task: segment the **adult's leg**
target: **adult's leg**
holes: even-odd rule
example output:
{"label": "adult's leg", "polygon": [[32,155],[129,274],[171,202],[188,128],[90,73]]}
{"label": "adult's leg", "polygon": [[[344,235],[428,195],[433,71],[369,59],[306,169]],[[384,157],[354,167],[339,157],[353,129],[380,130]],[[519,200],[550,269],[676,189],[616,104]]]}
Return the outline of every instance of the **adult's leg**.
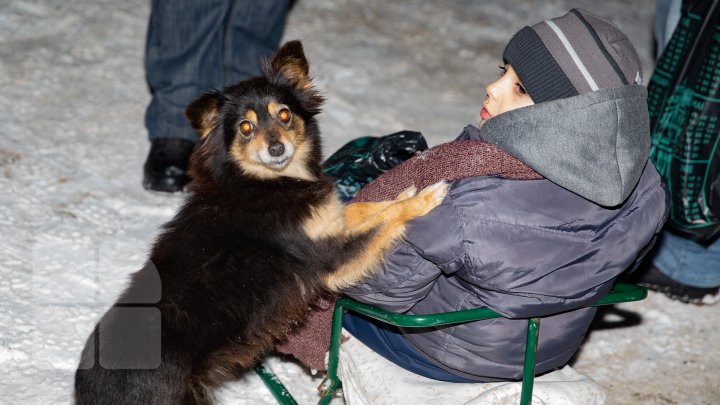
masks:
{"label": "adult's leg", "polygon": [[720,286],[720,239],[716,240],[708,246],[704,246],[666,231],[660,240],[657,252],[653,259],[653,263],[662,273],[676,281],[689,286],[705,288],[714,288]]}
{"label": "adult's leg", "polygon": [[145,116],[151,147],[144,169],[143,185],[147,189],[170,192],[181,190],[190,180],[186,173],[190,153],[197,136],[184,117],[184,110],[190,102],[205,92],[221,88],[259,73],[259,58],[272,52],[277,46],[281,37],[289,7],[288,0],[268,0],[260,2],[248,0],[153,0],[146,47],[146,74],[152,97]]}
{"label": "adult's leg", "polygon": [[144,168],[143,186],[147,189],[166,192],[181,191],[190,180],[186,173],[191,152],[198,137],[185,118],[184,111],[189,103],[204,92],[222,87],[224,74],[222,66],[223,44],[232,0],[152,0],[151,5],[151,15],[148,29],[145,60],[147,81],[152,95],[151,101],[146,110],[145,120],[151,147]]}
{"label": "adult's leg", "polygon": [[261,1],[243,0],[233,2],[229,14],[229,22],[226,27],[225,39],[223,45],[223,60],[224,84],[229,85],[253,76],[260,74],[260,58],[269,56],[278,48],[285,25],[290,6],[290,0],[265,0]]}
{"label": "adult's leg", "polygon": [[629,277],[627,281],[639,284],[651,290],[661,292],[673,299],[696,304],[714,304],[720,301],[720,240],[717,240],[708,246],[704,246],[685,238],[675,235],[666,229],[662,234],[656,247],[653,251],[647,266],[637,274]]}
{"label": "adult's leg", "polygon": [[656,4],[654,24],[654,31],[656,43],[656,58],[659,58],[670,39],[679,21],[681,12],[681,6],[682,0],[656,0]]}
{"label": "adult's leg", "polygon": [[146,125],[150,141],[160,138],[178,138],[196,142],[197,136],[184,117],[185,108],[201,94],[214,88],[220,88],[224,85],[223,61],[224,36],[233,0],[153,0],[147,38],[145,61],[147,80],[153,97],[146,111]]}

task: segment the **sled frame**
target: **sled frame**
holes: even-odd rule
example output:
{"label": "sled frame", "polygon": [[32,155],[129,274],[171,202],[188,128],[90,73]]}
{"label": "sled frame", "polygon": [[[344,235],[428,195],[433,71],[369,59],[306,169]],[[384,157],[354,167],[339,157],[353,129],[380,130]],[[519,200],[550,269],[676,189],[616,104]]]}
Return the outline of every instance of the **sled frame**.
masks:
{"label": "sled frame", "polygon": [[[340,297],[335,304],[333,316],[327,375],[318,388],[321,395],[319,404],[326,405],[330,402],[342,383],[337,374],[343,317],[346,310],[352,311],[395,326],[408,328],[419,327],[432,327],[498,318],[504,316],[486,307],[451,312],[422,315],[397,314],[377,307],[359,302],[347,297]],[[532,395],[535,373],[536,358],[541,317],[528,319],[521,391],[520,405],[531,405]],[[647,297],[647,290],[640,286],[618,282],[607,295],[591,306],[595,307],[642,300]],[[295,400],[282,383],[271,371],[260,365],[255,370],[281,405],[298,405]]]}

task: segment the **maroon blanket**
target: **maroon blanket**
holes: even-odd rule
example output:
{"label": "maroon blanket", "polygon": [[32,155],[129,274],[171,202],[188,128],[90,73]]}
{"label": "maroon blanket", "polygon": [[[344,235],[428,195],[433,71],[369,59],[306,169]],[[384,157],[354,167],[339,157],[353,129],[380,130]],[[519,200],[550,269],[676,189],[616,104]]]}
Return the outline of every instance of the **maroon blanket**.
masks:
{"label": "maroon blanket", "polygon": [[[403,190],[412,185],[416,186],[418,190],[443,179],[450,181],[477,176],[496,176],[511,179],[526,180],[543,179],[541,175],[511,155],[494,145],[483,141],[469,140],[460,140],[442,144],[420,153],[385,173],[363,188],[351,202],[392,200]],[[324,357],[329,348],[332,315],[334,301],[323,300],[317,304],[319,309],[313,312],[303,324],[287,340],[276,345],[275,350],[280,353],[291,354],[309,368],[320,370],[326,370]]]}

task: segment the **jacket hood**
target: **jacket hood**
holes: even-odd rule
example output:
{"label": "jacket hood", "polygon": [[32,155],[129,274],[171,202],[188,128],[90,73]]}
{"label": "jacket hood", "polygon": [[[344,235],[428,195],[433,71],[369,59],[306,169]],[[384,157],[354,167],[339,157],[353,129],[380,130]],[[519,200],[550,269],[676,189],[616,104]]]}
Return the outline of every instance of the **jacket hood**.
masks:
{"label": "jacket hood", "polygon": [[619,205],[629,196],[639,180],[648,157],[650,141],[648,108],[646,103],[647,91],[643,85],[629,85],[621,87],[600,90],[581,95],[542,103],[510,111],[489,119],[480,129],[468,125],[461,137],[465,139],[480,139],[495,144],[522,161],[549,180],[597,204],[609,207]]}

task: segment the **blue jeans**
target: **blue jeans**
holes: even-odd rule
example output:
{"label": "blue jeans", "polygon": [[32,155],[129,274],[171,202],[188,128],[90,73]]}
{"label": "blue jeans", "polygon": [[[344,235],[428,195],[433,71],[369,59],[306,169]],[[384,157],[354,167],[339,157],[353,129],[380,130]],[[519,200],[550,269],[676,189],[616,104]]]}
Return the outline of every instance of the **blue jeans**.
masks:
{"label": "blue jeans", "polygon": [[475,383],[480,382],[453,374],[430,362],[409,343],[401,331],[397,327],[350,312],[344,314],[343,327],[355,337],[375,352],[399,366],[416,374],[432,379],[449,382],[466,383]]}
{"label": "blue jeans", "polygon": [[654,31],[656,42],[656,57],[659,58],[670,39],[679,21],[681,14],[681,8],[682,0],[656,0],[656,8],[654,24]]}
{"label": "blue jeans", "polygon": [[261,73],[258,62],[262,56],[270,55],[279,45],[289,8],[289,0],[153,0],[147,35],[145,62],[146,74],[152,97],[145,116],[149,139],[166,138],[179,138],[195,141],[198,137],[184,116],[184,111],[189,104],[203,93],[229,85]]}
{"label": "blue jeans", "polygon": [[664,231],[654,254],[653,263],[658,270],[672,279],[683,284],[697,287],[712,288],[720,286],[720,239],[715,240],[712,244],[706,247],[687,239],[675,235],[667,231]]}

